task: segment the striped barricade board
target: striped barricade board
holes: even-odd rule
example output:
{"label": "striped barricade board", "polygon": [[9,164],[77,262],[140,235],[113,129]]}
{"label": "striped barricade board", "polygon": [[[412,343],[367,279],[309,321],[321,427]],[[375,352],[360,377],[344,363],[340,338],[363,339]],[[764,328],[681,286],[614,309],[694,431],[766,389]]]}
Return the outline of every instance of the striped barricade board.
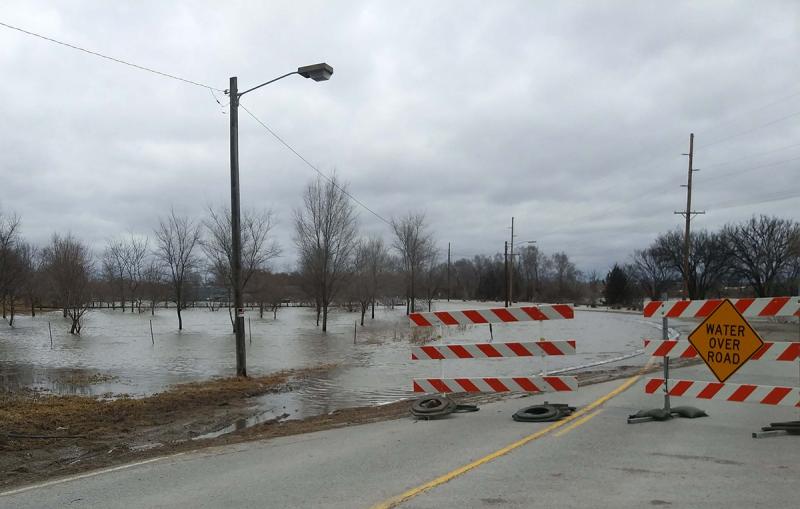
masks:
{"label": "striped barricade board", "polygon": [[[657,340],[645,339],[644,342],[645,353],[650,356],[657,357],[686,358],[693,358],[698,357],[697,351],[688,341],[674,340]],[[764,342],[762,347],[747,361],[784,361],[793,362],[800,359],[800,342]]]}
{"label": "striped barricade board", "polygon": [[[644,305],[643,314],[646,317],[689,318],[704,318],[711,314],[725,299],[709,299],[707,300],[687,300],[649,301]],[[795,316],[800,317],[800,298],[796,297],[775,297],[730,299],[738,311],[746,318],[759,317]]]}
{"label": "striped barricade board", "polygon": [[554,304],[556,305],[525,306],[521,307],[496,308],[476,310],[421,312],[409,313],[409,319],[412,326],[425,327],[444,325],[448,326],[524,322],[574,318],[574,309],[568,305]]}
{"label": "striped barricade board", "polygon": [[[550,341],[543,340],[494,343],[478,343],[413,346],[411,353],[411,360],[459,360],[470,359],[536,357],[574,355],[576,350],[576,340]],[[419,393],[443,393],[464,392],[473,393],[528,392],[532,393],[573,391],[577,389],[577,380],[573,377],[547,376],[444,378],[413,378],[413,391]],[[411,327],[455,326],[506,323],[530,323],[547,320],[574,318],[574,309],[568,305],[547,305],[471,310],[424,312],[415,312],[408,315]]]}
{"label": "striped barricade board", "polygon": [[413,391],[419,393],[452,393],[456,392],[477,393],[522,392],[538,393],[543,392],[566,392],[578,390],[578,383],[576,377],[566,376],[528,376],[524,377],[481,377],[459,378],[414,378],[413,383]]}
{"label": "striped barricade board", "polygon": [[[777,406],[787,406],[800,408],[800,388],[793,387],[771,386],[714,382],[689,380],[669,379],[670,385],[668,392],[669,396],[682,397],[710,400],[721,400],[731,402],[746,402]],[[645,385],[645,392],[652,395],[663,388],[666,381],[662,378],[650,378]]]}
{"label": "striped barricade board", "polygon": [[411,360],[471,359],[476,358],[497,358],[520,357],[575,355],[576,340],[565,340],[563,341],[509,342],[505,343],[479,343],[413,346],[411,352]]}

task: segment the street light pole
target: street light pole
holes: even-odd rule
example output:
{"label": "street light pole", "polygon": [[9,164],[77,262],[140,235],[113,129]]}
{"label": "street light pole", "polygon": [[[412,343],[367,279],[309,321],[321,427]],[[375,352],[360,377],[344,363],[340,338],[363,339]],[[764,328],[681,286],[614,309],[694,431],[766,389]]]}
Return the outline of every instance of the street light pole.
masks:
{"label": "street light pole", "polygon": [[241,248],[240,203],[239,171],[238,136],[238,109],[240,96],[238,90],[237,77],[231,77],[229,85],[230,103],[230,147],[231,181],[231,274],[234,296],[235,322],[236,364],[237,376],[247,377],[246,364],[246,356],[244,330],[244,311],[241,281]]}
{"label": "street light pole", "polygon": [[239,166],[238,141],[238,110],[240,97],[247,93],[284,78],[295,74],[318,81],[326,81],[333,75],[333,68],[325,63],[320,63],[297,68],[297,70],[283,75],[239,93],[238,88],[237,77],[230,77],[229,88],[226,92],[230,98],[230,153],[231,175],[231,280],[234,295],[236,350],[236,366],[237,376],[247,377],[244,325],[244,313],[243,294],[241,280],[241,228],[240,205]]}

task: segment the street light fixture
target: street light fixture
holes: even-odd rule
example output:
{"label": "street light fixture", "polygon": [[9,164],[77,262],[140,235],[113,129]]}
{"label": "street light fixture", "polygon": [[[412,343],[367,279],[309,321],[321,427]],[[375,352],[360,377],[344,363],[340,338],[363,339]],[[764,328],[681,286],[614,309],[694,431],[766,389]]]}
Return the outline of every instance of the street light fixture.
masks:
{"label": "street light fixture", "polygon": [[234,293],[236,349],[236,364],[237,376],[247,377],[244,326],[244,311],[241,281],[241,231],[238,146],[238,115],[239,99],[245,94],[279,80],[295,74],[318,81],[326,81],[333,75],[333,68],[325,62],[301,67],[294,71],[281,76],[241,92],[238,92],[237,77],[230,77],[229,88],[226,92],[230,98],[230,152],[231,174],[231,225],[232,229],[231,250],[231,275]]}

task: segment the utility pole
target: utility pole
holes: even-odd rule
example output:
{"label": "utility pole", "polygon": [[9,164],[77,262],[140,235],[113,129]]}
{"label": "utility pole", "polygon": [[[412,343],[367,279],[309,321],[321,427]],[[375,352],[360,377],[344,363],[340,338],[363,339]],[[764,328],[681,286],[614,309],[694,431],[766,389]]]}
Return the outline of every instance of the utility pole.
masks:
{"label": "utility pole", "polygon": [[509,301],[509,305],[513,306],[513,278],[514,256],[514,218],[512,215],[511,222],[511,233],[509,262],[508,277],[508,285]]}
{"label": "utility pole", "polygon": [[448,242],[448,247],[447,270],[447,301],[450,302],[451,292],[451,281],[450,276],[451,254],[451,244],[452,243]]}
{"label": "utility pole", "polygon": [[230,109],[230,146],[231,188],[232,264],[231,272],[234,295],[235,321],[236,368],[237,376],[247,377],[244,327],[244,310],[241,283],[241,236],[240,213],[239,166],[238,141],[238,109],[240,96],[238,90],[237,77],[231,77],[229,85]]}
{"label": "utility pole", "polygon": [[688,155],[688,174],[687,185],[683,186],[687,188],[687,203],[685,211],[674,211],[675,214],[683,215],[685,219],[684,249],[683,256],[684,287],[683,291],[684,297],[687,301],[690,297],[689,290],[689,266],[690,244],[690,223],[693,216],[700,214],[705,214],[705,211],[691,211],[691,204],[692,180],[692,173],[700,170],[693,168],[693,150],[694,134],[690,132],[689,147],[689,153],[681,155]]}
{"label": "utility pole", "polygon": [[506,281],[505,288],[505,303],[504,307],[509,307],[508,276],[508,266],[509,268],[508,259],[508,241],[505,241],[504,246],[504,267],[505,283]]}

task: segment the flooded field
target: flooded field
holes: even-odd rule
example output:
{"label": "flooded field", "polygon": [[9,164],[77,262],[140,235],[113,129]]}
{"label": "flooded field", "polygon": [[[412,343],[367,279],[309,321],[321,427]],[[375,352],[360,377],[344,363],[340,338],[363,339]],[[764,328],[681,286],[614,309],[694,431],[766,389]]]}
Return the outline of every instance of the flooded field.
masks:
{"label": "flooded field", "polygon": [[[376,320],[367,320],[365,327],[358,326],[354,345],[354,323],[358,314],[336,310],[331,314],[328,333],[322,333],[315,325],[313,310],[306,308],[281,308],[275,320],[270,312],[261,319],[255,311],[248,312],[248,367],[250,374],[264,374],[283,369],[335,363],[336,367],[325,375],[315,378],[285,402],[304,414],[325,412],[342,407],[389,402],[409,395],[411,377],[446,375],[531,374],[586,364],[631,354],[640,348],[642,337],[659,337],[658,324],[633,314],[578,311],[575,320],[560,320],[522,325],[500,325],[493,328],[494,340],[577,339],[579,355],[559,358],[468,361],[409,361],[412,332],[401,308],[376,310]],[[172,384],[234,374],[234,342],[227,310],[190,309],[184,312],[185,331],[178,332],[174,309],[159,309],[155,315],[105,310],[90,312],[81,336],[69,336],[65,320],[56,312],[18,318],[13,329],[6,326],[0,330],[0,388],[32,387],[62,394],[122,394],[142,395],[160,391]],[[460,330],[453,328],[428,330],[429,337],[438,342],[490,340],[487,326],[476,326]],[[486,308],[491,303],[437,303],[437,309]],[[625,361],[629,364],[644,362],[640,357]],[[54,336],[51,347],[48,323]],[[149,336],[152,319],[154,342]]]}

